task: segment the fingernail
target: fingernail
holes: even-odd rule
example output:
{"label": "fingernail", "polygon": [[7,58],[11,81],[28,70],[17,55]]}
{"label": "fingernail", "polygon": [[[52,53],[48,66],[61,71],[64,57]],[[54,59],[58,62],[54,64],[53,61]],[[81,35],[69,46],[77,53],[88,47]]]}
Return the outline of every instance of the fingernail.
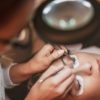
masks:
{"label": "fingernail", "polygon": [[64,50],[59,50],[56,52],[60,55],[64,54]]}

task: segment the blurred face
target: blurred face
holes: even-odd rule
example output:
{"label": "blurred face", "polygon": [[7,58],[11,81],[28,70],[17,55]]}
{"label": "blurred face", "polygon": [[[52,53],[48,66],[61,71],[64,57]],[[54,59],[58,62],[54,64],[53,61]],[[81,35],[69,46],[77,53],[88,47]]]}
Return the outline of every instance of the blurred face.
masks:
{"label": "blurred face", "polygon": [[[1,26],[0,29],[0,40],[9,40],[13,38],[14,37],[16,37],[17,33],[17,28],[15,31],[13,26],[12,28],[12,24],[11,26],[6,25],[2,28]],[[9,22],[9,24],[10,24],[10,23]]]}
{"label": "blurred face", "polygon": [[[84,54],[79,54],[77,55],[81,65],[82,64],[85,62],[89,62],[91,65],[91,67],[86,66],[88,67],[84,69],[87,69],[82,72],[80,72],[78,76],[81,78],[76,80],[80,83],[77,84],[76,82],[72,89],[69,96],[65,98],[67,99],[64,100],[99,100],[100,98],[100,66],[97,60],[98,58],[97,59],[94,55]],[[77,95],[78,92],[81,92],[82,89],[83,93],[82,91],[81,95]],[[100,61],[100,56],[99,59]],[[86,67],[85,65],[84,67]],[[77,87],[79,88],[76,88]]]}
{"label": "blurred face", "polygon": [[18,34],[19,30],[20,32],[21,30],[24,26],[25,25],[26,25],[28,21],[29,21],[34,8],[34,0],[28,0],[26,3],[26,1],[17,6],[15,7],[17,8],[11,9],[10,10],[8,14],[3,17],[5,17],[3,23],[1,23],[0,28],[0,39],[2,40],[5,39],[3,40],[8,40],[14,37]]}
{"label": "blurred face", "polygon": [[[76,74],[76,78],[73,83],[73,86],[69,93],[68,92],[67,96],[59,100],[100,100],[100,61],[98,64],[98,60],[96,59],[99,59],[100,60],[100,54],[99,56],[90,54],[80,53],[78,54],[76,54],[78,58],[80,64],[79,68],[80,66],[80,69],[84,67],[84,70],[82,70],[78,73]],[[66,64],[70,66],[72,62],[66,57],[65,59],[64,57],[64,61],[66,62]],[[86,65],[88,66],[81,66],[85,63],[88,62],[90,66]],[[56,63],[62,64],[60,60],[59,62],[55,63],[58,64]]]}
{"label": "blurred face", "polygon": [[[17,36],[21,34],[21,32],[24,27],[22,28],[21,24],[19,23],[15,23],[18,22],[17,19],[14,19],[14,22],[12,18],[12,20],[10,20],[6,23],[5,24],[3,27],[0,27],[0,50],[1,54],[3,52],[9,51],[8,50],[7,46],[10,45],[12,39],[16,38]],[[16,28],[16,26],[17,26],[17,27]]]}

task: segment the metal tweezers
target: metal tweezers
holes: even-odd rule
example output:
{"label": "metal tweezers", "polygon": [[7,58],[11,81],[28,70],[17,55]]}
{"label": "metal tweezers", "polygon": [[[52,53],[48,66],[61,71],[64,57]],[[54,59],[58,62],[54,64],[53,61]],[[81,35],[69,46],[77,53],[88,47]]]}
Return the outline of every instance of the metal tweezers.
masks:
{"label": "metal tweezers", "polygon": [[[70,59],[73,60],[70,56],[70,51],[64,47],[63,48],[64,52],[64,56],[66,56]],[[55,49],[62,49],[61,46],[54,44],[53,45]],[[62,56],[61,59],[64,65],[66,65],[65,61],[64,60]]]}

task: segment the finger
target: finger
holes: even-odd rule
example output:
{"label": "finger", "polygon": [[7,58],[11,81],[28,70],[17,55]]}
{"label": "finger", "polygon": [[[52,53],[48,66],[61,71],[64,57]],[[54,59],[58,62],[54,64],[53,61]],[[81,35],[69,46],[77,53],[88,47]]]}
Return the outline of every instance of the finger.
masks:
{"label": "finger", "polygon": [[71,59],[67,56],[66,55],[63,59],[64,63],[68,66],[73,67],[73,65],[74,63],[72,59]]}
{"label": "finger", "polygon": [[48,58],[49,61],[51,62],[59,58],[64,54],[64,50],[55,50]]}
{"label": "finger", "polygon": [[66,95],[67,97],[68,92],[72,89],[74,80],[75,80],[75,76],[73,75],[67,79],[66,78],[66,82],[65,80],[61,85],[62,86],[59,86],[58,90],[60,93],[61,91],[63,95],[62,96],[63,99]]}
{"label": "finger", "polygon": [[66,90],[67,92],[68,93],[71,87],[72,83],[74,79],[74,76],[73,75],[67,79],[62,83],[59,85],[55,87],[55,86],[52,87],[52,84],[51,87],[52,88],[55,90],[56,95],[62,97],[63,97],[63,96]]}
{"label": "finger", "polygon": [[50,54],[54,49],[54,47],[52,45],[48,44],[47,44],[40,50],[39,55],[43,56],[50,55]]}
{"label": "finger", "polygon": [[[67,88],[65,88],[64,92],[63,90],[63,95],[61,97],[62,99],[66,97],[67,96],[68,96],[69,91],[70,93],[71,88],[72,90],[74,79]],[[65,83],[66,85],[66,82]]]}
{"label": "finger", "polygon": [[55,66],[53,65],[47,69],[40,78],[39,81],[41,80],[44,81],[50,77],[64,68],[63,66],[56,66],[58,65]]}
{"label": "finger", "polygon": [[72,70],[68,68],[63,67],[65,68],[63,69],[54,76],[53,76],[48,80],[51,80],[54,84],[56,86],[60,85],[60,84],[66,80],[67,78],[71,76],[72,72]]}
{"label": "finger", "polygon": [[75,76],[73,75],[71,76],[64,81],[57,89],[58,92],[63,94],[64,92],[65,94],[65,91],[68,93],[70,85],[71,85],[74,80]]}
{"label": "finger", "polygon": [[61,46],[54,44],[53,45],[56,50],[60,50],[63,49],[59,47]]}
{"label": "finger", "polygon": [[68,51],[66,47],[62,45],[60,45],[61,50],[62,48],[67,54],[68,52]]}

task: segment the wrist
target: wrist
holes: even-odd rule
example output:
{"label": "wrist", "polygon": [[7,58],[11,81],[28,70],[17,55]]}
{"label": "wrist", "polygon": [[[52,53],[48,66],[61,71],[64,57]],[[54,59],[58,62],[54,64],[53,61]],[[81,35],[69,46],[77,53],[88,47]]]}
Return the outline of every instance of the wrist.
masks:
{"label": "wrist", "polygon": [[42,65],[41,66],[39,62],[38,62],[34,59],[35,60],[31,59],[28,63],[27,61],[27,65],[29,69],[30,73],[35,74],[41,71],[41,69],[40,69]]}
{"label": "wrist", "polygon": [[36,95],[35,96],[33,92],[31,95],[30,91],[27,96],[26,95],[25,100],[41,100],[37,98]]}
{"label": "wrist", "polygon": [[11,79],[14,84],[19,84],[24,81],[28,79],[30,76],[31,78],[31,75],[28,69],[28,68],[27,64],[23,63],[25,64],[19,64],[15,65],[12,67],[11,68],[9,71],[9,74]]}
{"label": "wrist", "polygon": [[15,67],[16,63],[11,63],[9,66],[2,68],[3,72],[4,80],[4,84],[6,88],[11,88],[18,85],[20,84],[15,84],[12,80],[12,78],[10,76],[10,70],[14,65]]}

